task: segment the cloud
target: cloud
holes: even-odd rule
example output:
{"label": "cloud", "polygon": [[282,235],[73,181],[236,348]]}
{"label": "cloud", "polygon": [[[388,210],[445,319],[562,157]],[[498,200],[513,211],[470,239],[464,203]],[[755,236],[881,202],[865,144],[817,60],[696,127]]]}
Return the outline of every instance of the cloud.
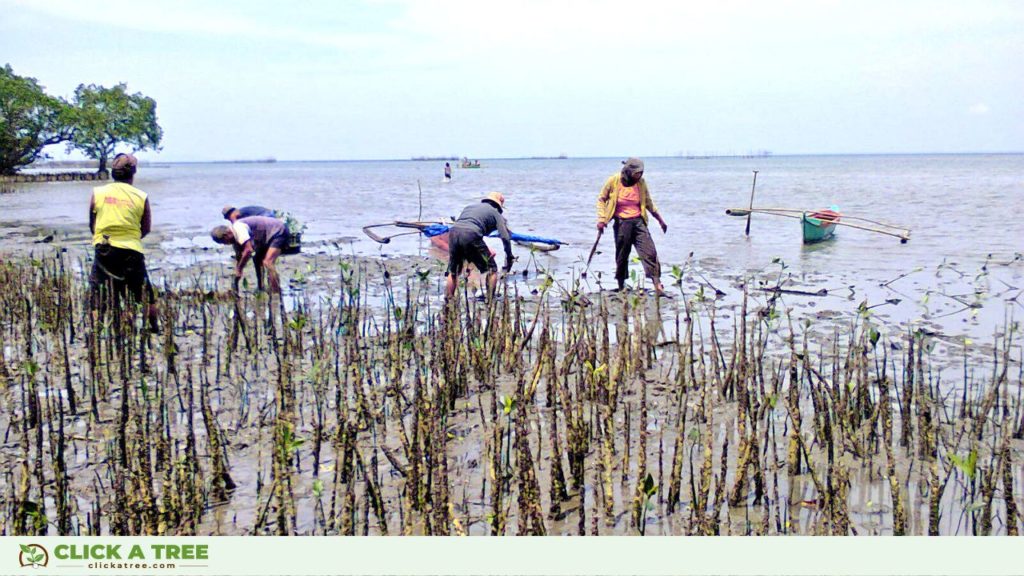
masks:
{"label": "cloud", "polygon": [[985,115],[989,113],[990,109],[985,103],[978,103],[971,105],[968,109],[968,114],[975,116]]}
{"label": "cloud", "polygon": [[389,41],[387,37],[376,34],[348,33],[325,33],[284,25],[278,21],[261,22],[238,10],[226,10],[209,4],[189,1],[171,2],[143,2],[130,7],[123,18],[111,17],[122,8],[118,3],[105,1],[53,0],[38,2],[31,0],[0,0],[0,4],[17,6],[26,13],[37,13],[47,17],[145,32],[201,35],[221,37],[229,36],[256,40],[277,41],[350,50],[386,46]]}

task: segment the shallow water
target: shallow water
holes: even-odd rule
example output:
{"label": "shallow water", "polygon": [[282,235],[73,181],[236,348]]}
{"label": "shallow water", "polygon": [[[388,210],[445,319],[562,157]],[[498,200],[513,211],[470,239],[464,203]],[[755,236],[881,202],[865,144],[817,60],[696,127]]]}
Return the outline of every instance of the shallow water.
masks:
{"label": "shallow water", "polygon": [[[751,275],[780,279],[784,287],[814,292],[826,288],[829,297],[788,296],[788,306],[845,315],[865,301],[878,316],[903,323],[918,323],[948,335],[985,339],[1006,322],[1008,311],[1022,312],[1019,297],[1022,287],[1024,220],[998,217],[1021,209],[1024,155],[868,155],[690,159],[675,157],[645,159],[649,187],[670,227],[667,236],[652,227],[667,284],[673,265],[685,274],[684,292],[715,286],[735,300],[738,286]],[[315,251],[317,244],[347,253],[389,256],[428,254],[429,244],[417,235],[400,237],[385,246],[373,242],[360,231],[363,226],[403,220],[448,218],[492,189],[506,193],[509,224],[516,231],[558,238],[571,244],[531,262],[529,252],[518,247],[519,267],[544,268],[565,281],[581,270],[594,239],[594,200],[605,179],[619,168],[619,159],[484,160],[481,170],[455,170],[452,182],[443,181],[443,162],[403,161],[242,164],[159,164],[142,166],[136,184],[150,194],[158,249],[150,259],[153,268],[227,259],[208,238],[208,230],[221,222],[220,207],[256,203],[292,213],[308,226],[303,240]],[[0,196],[0,217],[9,239],[38,233],[48,227],[81,232],[73,240],[87,245],[86,211],[91,183],[19,184],[15,193]],[[912,229],[911,242],[842,226],[835,239],[818,245],[803,246],[797,220],[755,214],[749,238],[744,235],[745,218],[725,216],[725,208],[749,205],[753,171],[758,170],[755,206],[812,209],[836,205],[846,214],[897,224]],[[604,236],[586,285],[591,289],[614,284],[611,234]]]}

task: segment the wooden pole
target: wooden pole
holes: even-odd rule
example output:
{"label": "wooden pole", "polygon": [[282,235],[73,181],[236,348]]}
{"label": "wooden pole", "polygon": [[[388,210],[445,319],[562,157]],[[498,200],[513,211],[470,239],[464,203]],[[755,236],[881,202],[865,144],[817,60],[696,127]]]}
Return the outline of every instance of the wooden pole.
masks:
{"label": "wooden pole", "polygon": [[756,185],[756,178],[759,171],[755,170],[753,172],[753,179],[752,188],[749,207],[750,212],[748,213],[745,231],[745,235],[749,237],[750,230],[751,218],[753,211],[753,207],[754,197]]}
{"label": "wooden pole", "polygon": [[417,181],[417,185],[419,190],[419,205],[418,220],[422,220],[422,189],[419,178]]}

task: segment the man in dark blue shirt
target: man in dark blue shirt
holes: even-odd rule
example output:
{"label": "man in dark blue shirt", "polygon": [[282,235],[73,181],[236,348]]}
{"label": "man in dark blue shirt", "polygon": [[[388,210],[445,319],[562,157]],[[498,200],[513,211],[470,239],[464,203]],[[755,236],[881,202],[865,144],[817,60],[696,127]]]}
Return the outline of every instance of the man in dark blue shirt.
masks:
{"label": "man in dark blue shirt", "polygon": [[233,223],[239,219],[254,216],[276,217],[275,211],[261,206],[254,205],[237,208],[229,205],[224,207],[222,210],[223,217]]}

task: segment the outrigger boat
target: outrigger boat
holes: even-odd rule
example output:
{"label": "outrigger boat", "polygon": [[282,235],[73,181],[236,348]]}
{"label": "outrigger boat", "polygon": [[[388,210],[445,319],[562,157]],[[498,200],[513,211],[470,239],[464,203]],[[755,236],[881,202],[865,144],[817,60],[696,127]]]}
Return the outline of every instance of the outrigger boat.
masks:
{"label": "outrigger boat", "polygon": [[[448,241],[449,231],[452,223],[438,222],[416,222],[396,221],[391,223],[368,226],[363,228],[363,232],[370,238],[378,243],[387,244],[392,238],[403,235],[421,233],[430,240],[433,245],[444,251],[448,251]],[[510,232],[511,238],[518,245],[535,250],[546,252],[557,250],[560,246],[568,243],[555,239]],[[411,228],[415,230],[410,232],[402,232],[388,236],[381,236],[374,232],[373,229],[383,227]],[[497,237],[496,231],[489,237]]]}
{"label": "outrigger boat", "polygon": [[819,242],[833,238],[836,227],[840,220],[841,216],[838,212],[829,209],[810,212],[804,212],[801,216],[803,242],[807,244]]}
{"label": "outrigger boat", "polygon": [[910,230],[902,227],[873,220],[841,214],[834,209],[827,209],[812,211],[797,209],[773,208],[731,208],[726,210],[727,215],[743,217],[748,217],[752,214],[763,214],[793,218],[801,220],[803,243],[813,243],[827,240],[833,237],[837,226],[844,226],[896,237],[903,243],[909,242]]}

